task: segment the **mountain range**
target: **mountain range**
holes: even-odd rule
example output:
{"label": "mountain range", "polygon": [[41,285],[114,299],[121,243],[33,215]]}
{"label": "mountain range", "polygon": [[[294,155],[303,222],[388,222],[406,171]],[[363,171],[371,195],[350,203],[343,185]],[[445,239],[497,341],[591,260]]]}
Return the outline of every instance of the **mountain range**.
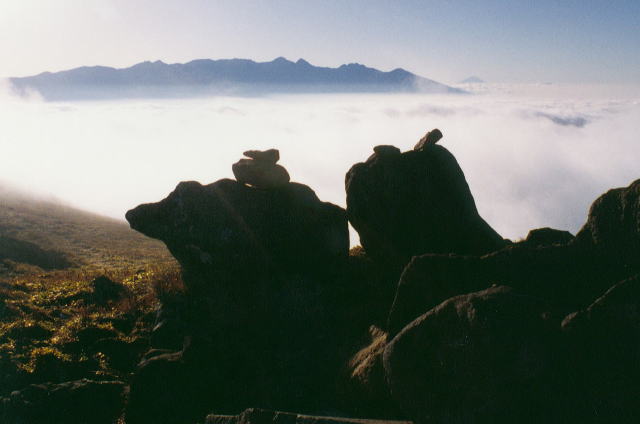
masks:
{"label": "mountain range", "polygon": [[459,82],[462,83],[484,83],[485,81],[480,78],[476,76],[471,76]]}
{"label": "mountain range", "polygon": [[314,66],[302,58],[295,62],[280,57],[270,62],[257,62],[246,59],[199,59],[184,63],[167,64],[161,61],[139,63],[127,68],[116,68],[101,66],[81,67],[59,72],[46,72],[33,76],[9,79],[15,91],[23,95],[35,90],[47,100],[170,97],[196,97],[212,95],[235,95],[248,96],[272,93],[365,93],[369,92],[440,93],[465,93],[462,90],[419,76],[400,68],[385,72],[356,63],[345,64],[335,68]]}

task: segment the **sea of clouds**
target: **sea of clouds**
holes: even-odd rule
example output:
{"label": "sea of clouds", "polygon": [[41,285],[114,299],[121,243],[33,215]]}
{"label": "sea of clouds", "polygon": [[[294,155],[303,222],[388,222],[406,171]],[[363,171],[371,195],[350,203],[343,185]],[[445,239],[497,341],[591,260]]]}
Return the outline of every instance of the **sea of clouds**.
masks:
{"label": "sea of clouds", "polygon": [[281,161],[295,181],[310,185],[321,199],[345,206],[344,175],[353,164],[367,159],[375,145],[392,144],[408,151],[426,131],[437,127],[445,134],[440,143],[455,154],[467,178],[481,215],[502,235],[513,239],[524,237],[530,229],[545,226],[577,231],[585,221],[590,203],[609,188],[623,186],[640,177],[640,87],[629,86],[477,85],[463,87],[473,92],[468,95],[308,95],[258,97],[50,103],[36,97],[16,98],[5,89],[0,97],[0,182],[38,194],[55,198],[81,208],[122,219],[126,211],[140,203],[157,201],[165,197],[179,181],[196,180],[205,183],[232,176],[231,164],[241,158],[243,150],[280,148]]}

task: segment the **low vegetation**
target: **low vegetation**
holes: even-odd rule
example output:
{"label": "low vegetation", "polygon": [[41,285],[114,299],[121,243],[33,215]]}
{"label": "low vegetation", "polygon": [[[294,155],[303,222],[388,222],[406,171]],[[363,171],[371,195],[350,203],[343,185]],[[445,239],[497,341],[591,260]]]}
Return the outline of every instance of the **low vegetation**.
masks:
{"label": "low vegetation", "polygon": [[90,269],[76,269],[22,277],[0,283],[0,374],[2,378],[1,395],[5,395],[28,384],[47,381],[58,382],[82,378],[98,380],[126,380],[147,348],[157,306],[160,300],[177,294],[183,290],[178,267],[174,264],[133,269],[119,269],[102,274]]}
{"label": "low vegetation", "polygon": [[144,236],[130,229],[125,222],[82,211],[53,201],[34,198],[22,193],[18,193],[0,185],[0,281],[22,276],[30,275],[58,269],[84,269],[90,266],[94,271],[135,268],[141,268],[148,263],[169,265],[176,264],[163,243]]}

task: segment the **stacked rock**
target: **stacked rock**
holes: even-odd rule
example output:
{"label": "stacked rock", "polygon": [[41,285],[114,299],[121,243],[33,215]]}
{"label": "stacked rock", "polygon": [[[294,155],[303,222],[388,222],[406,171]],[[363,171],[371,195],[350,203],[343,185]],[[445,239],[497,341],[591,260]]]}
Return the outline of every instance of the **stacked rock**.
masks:
{"label": "stacked rock", "polygon": [[414,147],[414,150],[420,151],[429,146],[434,145],[440,140],[443,136],[442,132],[436,128],[426,134],[419,141]]}
{"label": "stacked rock", "polygon": [[232,166],[232,170],[236,179],[239,183],[265,189],[280,187],[289,183],[290,177],[285,168],[276,164],[279,159],[279,152],[276,148],[263,151],[255,150],[250,150],[243,153],[248,159],[241,159]]}

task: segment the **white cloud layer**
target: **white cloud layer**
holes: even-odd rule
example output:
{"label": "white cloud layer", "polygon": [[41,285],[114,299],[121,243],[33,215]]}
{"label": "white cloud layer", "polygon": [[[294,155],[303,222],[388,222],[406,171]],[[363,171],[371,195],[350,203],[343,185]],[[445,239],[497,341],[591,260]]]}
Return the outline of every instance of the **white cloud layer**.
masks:
{"label": "white cloud layer", "polygon": [[445,134],[441,144],[453,152],[463,168],[481,214],[501,235],[515,239],[526,236],[528,230],[546,225],[575,232],[584,223],[590,202],[609,188],[626,185],[640,177],[640,93],[636,87],[481,86],[472,87],[478,94],[463,96],[393,95],[329,95],[245,98],[57,103],[0,96],[0,181],[65,200],[76,206],[118,218],[138,203],[156,201],[166,196],[180,180],[197,180],[205,184],[232,175],[231,166],[246,149],[280,148],[282,164],[289,170],[292,180],[310,185],[322,199],[345,206],[344,175],[353,164],[365,160],[377,144],[393,144],[407,151],[426,131],[437,127]]}

